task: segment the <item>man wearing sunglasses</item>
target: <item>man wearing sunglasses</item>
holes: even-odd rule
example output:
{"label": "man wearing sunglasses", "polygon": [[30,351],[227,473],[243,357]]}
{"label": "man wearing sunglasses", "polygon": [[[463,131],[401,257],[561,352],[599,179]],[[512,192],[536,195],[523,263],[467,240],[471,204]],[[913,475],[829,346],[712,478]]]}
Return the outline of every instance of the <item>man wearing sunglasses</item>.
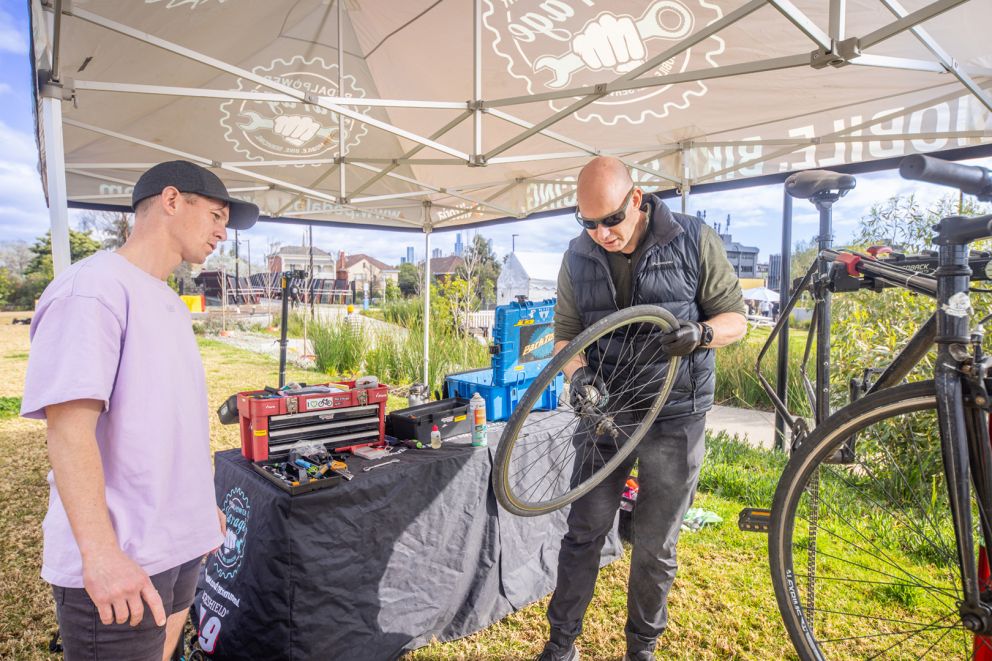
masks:
{"label": "man wearing sunglasses", "polygon": [[[658,356],[645,358],[654,374],[663,373],[671,356],[682,356],[672,391],[657,421],[630,458],[602,483],[572,505],[559,557],[557,586],[548,608],[550,636],[539,661],[576,661],[579,655],[573,643],[581,632],[583,616],[593,594],[602,546],[613,524],[630,468],[638,461],[639,491],[634,516],[634,538],[628,593],[625,661],[653,660],[657,640],[667,626],[667,596],[676,572],[676,544],[682,519],[693,499],[704,451],[705,413],[713,403],[715,371],[714,350],[739,340],[747,328],[741,287],[718,234],[696,217],[671,212],[659,197],[644,194],[633,182],[627,169],[617,158],[596,157],[583,168],[578,179],[576,217],[584,231],[570,243],[559,272],[555,325],[555,353],[584,329],[613,312],[632,305],[651,304],[663,306],[679,320],[679,327],[657,338]],[[564,366],[573,407],[579,410],[591,387],[607,395],[600,365],[586,365],[581,357]],[[610,345],[601,347],[601,363],[619,365],[624,358],[610,355]]]}

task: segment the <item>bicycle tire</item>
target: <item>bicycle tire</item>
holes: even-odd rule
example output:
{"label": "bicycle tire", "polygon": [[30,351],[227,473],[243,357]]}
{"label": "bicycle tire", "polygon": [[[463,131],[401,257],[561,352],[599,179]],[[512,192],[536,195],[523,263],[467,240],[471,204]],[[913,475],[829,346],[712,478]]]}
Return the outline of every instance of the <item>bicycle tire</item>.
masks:
{"label": "bicycle tire", "polygon": [[[646,433],[669,397],[680,362],[680,357],[672,357],[661,386],[649,395],[650,401],[643,414],[637,414],[640,422],[605,464],[563,493],[545,498],[524,497],[514,485],[510,469],[514,464],[514,450],[519,449],[521,432],[529,423],[534,407],[568,362],[601,339],[625,329],[632,329],[639,324],[650,324],[658,331],[665,332],[677,327],[678,323],[674,316],[662,307],[653,305],[641,305],[623,309],[603,318],[584,330],[550,360],[548,364],[537,376],[511,415],[502,433],[494,459],[493,486],[497,500],[504,509],[519,516],[536,516],[549,513],[566,506],[592,489],[621,464],[634,450]],[[552,438],[549,445],[556,441]]]}
{"label": "bicycle tire", "polygon": [[[939,452],[934,382],[924,381],[884,389],[864,397],[833,414],[807,438],[793,454],[777,486],[772,509],[769,542],[770,569],[777,604],[794,647],[802,660],[890,657],[905,658],[959,658],[971,658],[973,643],[988,644],[963,627],[956,606],[962,594],[960,572]],[[856,460],[847,464],[834,463],[837,449],[854,436]],[[886,499],[894,506],[885,510]]]}

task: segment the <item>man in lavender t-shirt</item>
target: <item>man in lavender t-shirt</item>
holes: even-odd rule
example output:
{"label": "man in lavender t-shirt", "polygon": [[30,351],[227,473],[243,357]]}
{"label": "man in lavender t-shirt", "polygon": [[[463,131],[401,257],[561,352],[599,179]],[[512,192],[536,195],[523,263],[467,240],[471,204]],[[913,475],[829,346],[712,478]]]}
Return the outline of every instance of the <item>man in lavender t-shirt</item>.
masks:
{"label": "man in lavender t-shirt", "polygon": [[42,577],[52,585],[66,660],[99,658],[157,660],[172,655],[192,598],[200,559],[222,543],[223,519],[215,503],[209,447],[208,410],[204,374],[187,307],[164,281],[182,261],[200,265],[225,237],[227,228],[247,229],[257,220],[258,207],[230,198],[221,180],[208,170],[183,160],[157,165],[142,175],[134,188],[135,225],[125,245],[116,252],[100,252],[71,266],[50,284],[38,302],[31,329],[31,350],[21,413],[26,417],[47,419],[48,450],[51,463],[49,508],[45,520]]}

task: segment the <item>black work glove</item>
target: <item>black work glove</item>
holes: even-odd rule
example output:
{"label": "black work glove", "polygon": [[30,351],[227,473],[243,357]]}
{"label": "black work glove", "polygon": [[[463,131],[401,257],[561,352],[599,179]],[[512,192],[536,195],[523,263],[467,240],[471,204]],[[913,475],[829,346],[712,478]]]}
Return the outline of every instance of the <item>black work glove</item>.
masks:
{"label": "black work glove", "polygon": [[[584,404],[589,403],[596,405],[604,405],[607,392],[605,383],[595,370],[587,366],[583,366],[574,371],[569,382],[570,386],[569,402],[573,409],[581,410]],[[596,394],[594,395],[588,391],[587,387],[595,388]]]}
{"label": "black work glove", "polygon": [[696,322],[684,320],[679,320],[679,327],[660,336],[659,341],[662,351],[671,356],[685,356],[690,354],[700,346],[702,338],[702,326]]}

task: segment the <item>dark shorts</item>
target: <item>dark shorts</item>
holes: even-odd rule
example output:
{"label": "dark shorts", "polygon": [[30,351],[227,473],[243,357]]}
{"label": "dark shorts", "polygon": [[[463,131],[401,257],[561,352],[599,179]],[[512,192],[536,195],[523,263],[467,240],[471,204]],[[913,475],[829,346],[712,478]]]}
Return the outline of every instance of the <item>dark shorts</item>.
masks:
{"label": "dark shorts", "polygon": [[[146,603],[143,620],[133,628],[129,623],[105,625],[101,622],[97,608],[84,588],[67,588],[52,586],[65,661],[102,660],[127,661],[161,661],[166,635],[165,626],[157,627]],[[170,615],[188,610],[193,600],[202,558],[197,558],[186,563],[150,577],[162,600],[166,614]]]}

